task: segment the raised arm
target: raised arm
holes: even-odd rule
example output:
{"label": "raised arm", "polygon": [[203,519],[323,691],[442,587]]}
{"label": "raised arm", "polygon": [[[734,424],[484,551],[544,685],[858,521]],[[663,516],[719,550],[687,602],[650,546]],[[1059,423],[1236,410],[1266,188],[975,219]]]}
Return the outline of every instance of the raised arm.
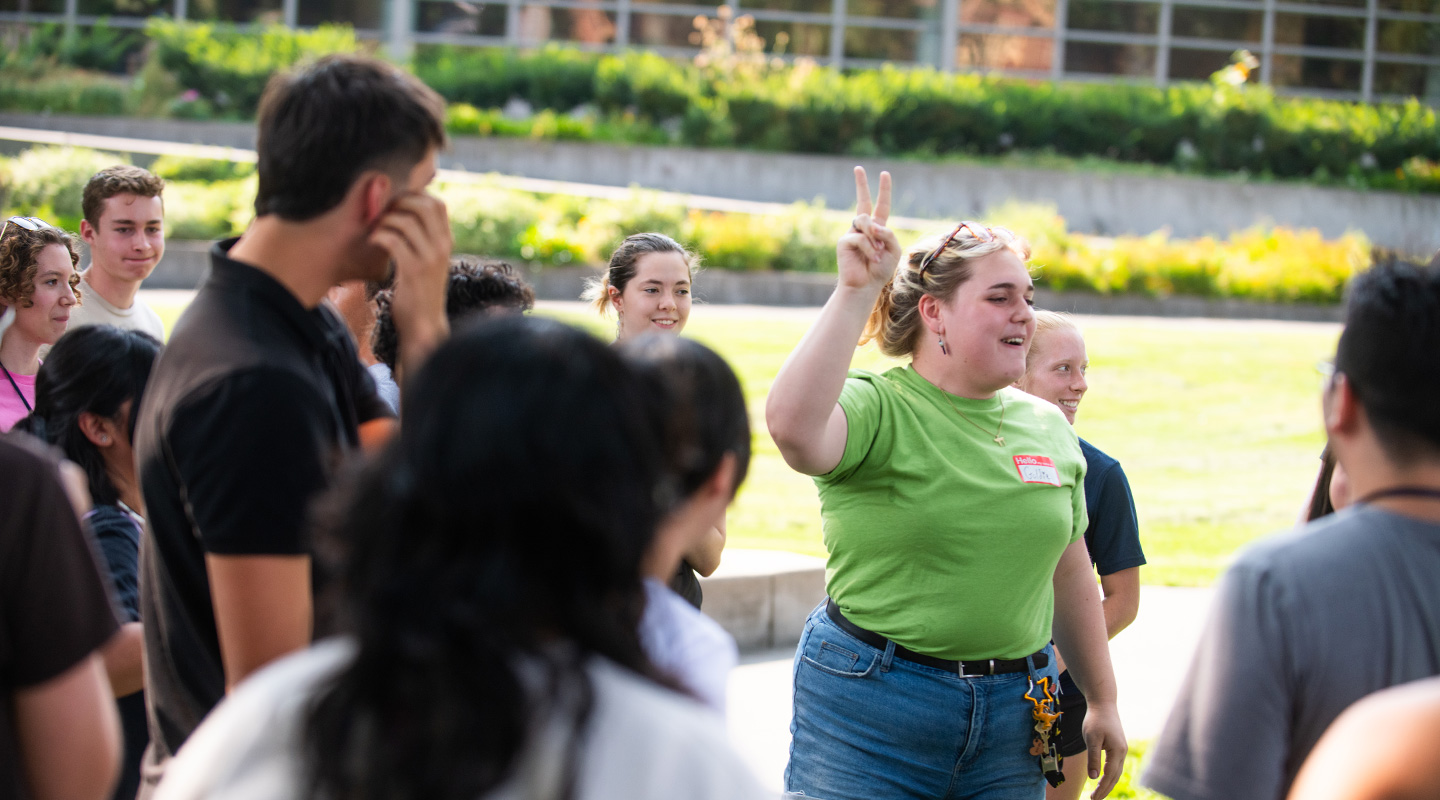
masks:
{"label": "raised arm", "polygon": [[833,470],[843,457],[848,427],[838,401],[857,343],[883,286],[892,278],[902,252],[894,233],[884,227],[889,212],[891,188],[890,174],[881,172],[878,200],[873,206],[864,169],[856,166],[857,215],[851,228],[837,244],[838,285],[814,324],[781,368],[767,398],[766,415],[768,428],[786,462],[797,471],[815,476]]}

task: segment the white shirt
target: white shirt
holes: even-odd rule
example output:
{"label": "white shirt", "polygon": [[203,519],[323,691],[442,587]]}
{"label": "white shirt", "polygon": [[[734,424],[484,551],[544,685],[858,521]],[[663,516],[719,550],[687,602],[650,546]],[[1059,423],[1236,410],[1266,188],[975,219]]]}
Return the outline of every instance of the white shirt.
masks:
{"label": "white shirt", "polygon": [[[657,686],[601,658],[591,658],[587,669],[596,696],[578,766],[576,800],[675,800],[735,800],[775,796],[763,788],[729,744],[719,719],[696,703]],[[316,691],[348,663],[356,651],[351,639],[332,639],[275,662],[245,681],[207,717],[169,764],[154,800],[254,800],[301,800],[307,796],[302,734],[305,714]],[[516,768],[515,776],[486,800],[517,800],[549,796],[565,736],[565,722],[554,719],[539,728]]]}
{"label": "white shirt", "polygon": [[705,703],[723,715],[726,708],[726,690],[729,674],[738,662],[738,650],[734,639],[716,622],[658,580],[649,577],[645,581],[647,604],[640,628],[642,644],[652,663],[675,678]]}

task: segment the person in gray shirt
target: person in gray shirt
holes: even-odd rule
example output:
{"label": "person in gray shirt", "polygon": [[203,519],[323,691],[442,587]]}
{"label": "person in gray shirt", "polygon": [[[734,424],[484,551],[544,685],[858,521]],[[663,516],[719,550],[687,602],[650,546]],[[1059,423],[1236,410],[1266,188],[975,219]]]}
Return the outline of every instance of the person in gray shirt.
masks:
{"label": "person in gray shirt", "polygon": [[1352,507],[1248,548],[1219,582],[1210,618],[1174,708],[1152,753],[1141,783],[1176,800],[1276,800],[1284,798],[1302,763],[1330,723],[1363,695],[1440,672],[1440,486],[1440,270],[1391,261],[1377,265],[1353,280],[1333,375],[1324,392],[1324,418],[1330,444],[1351,480]]}

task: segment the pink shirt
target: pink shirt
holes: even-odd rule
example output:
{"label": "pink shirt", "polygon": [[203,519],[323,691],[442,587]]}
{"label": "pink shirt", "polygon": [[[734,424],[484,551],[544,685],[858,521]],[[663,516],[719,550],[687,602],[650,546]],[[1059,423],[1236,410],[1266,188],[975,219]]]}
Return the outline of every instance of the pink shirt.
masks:
{"label": "pink shirt", "polygon": [[[15,383],[14,387],[0,372],[0,432],[8,431],[20,420],[30,413],[26,403],[34,407],[36,375],[20,375],[11,373],[11,377]],[[24,402],[17,395],[15,386],[19,386],[20,393],[24,395]]]}

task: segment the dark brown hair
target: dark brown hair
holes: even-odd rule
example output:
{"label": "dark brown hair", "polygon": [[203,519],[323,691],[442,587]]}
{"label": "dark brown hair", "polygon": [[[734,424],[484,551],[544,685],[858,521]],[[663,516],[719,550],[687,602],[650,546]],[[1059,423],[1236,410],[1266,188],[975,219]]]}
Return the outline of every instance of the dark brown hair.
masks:
{"label": "dark brown hair", "polygon": [[[452,257],[446,296],[446,315],[453,328],[460,322],[474,314],[498,308],[522,312],[533,309],[535,298],[533,289],[523,275],[511,265],[503,261],[482,262],[473,256],[463,255]],[[376,359],[394,370],[398,360],[399,336],[392,313],[393,289],[386,289],[373,296],[376,307],[376,320],[371,339],[372,351]]]}
{"label": "dark brown hair", "polygon": [[300,69],[272,77],[261,100],[258,118],[258,188],[255,203],[256,216],[275,215],[288,221],[301,222],[312,219],[337,206],[362,172],[377,169],[399,179],[424,158],[429,149],[443,147],[447,141],[444,126],[445,104],[441,97],[417,78],[394,66],[372,58],[349,55],[331,55]]}
{"label": "dark brown hair", "polygon": [[[27,308],[34,304],[30,300],[35,288],[34,283],[37,272],[39,254],[47,246],[59,244],[68,251],[73,267],[78,264],[79,257],[74,237],[62,230],[52,227],[46,227],[36,231],[27,230],[15,224],[9,224],[0,242],[0,300]],[[79,272],[73,272],[69,281],[72,291],[77,287],[80,279]],[[78,292],[75,303],[80,304]]]}
{"label": "dark brown hair", "polygon": [[116,165],[102,170],[91,177],[84,188],[82,196],[82,210],[84,218],[92,226],[98,228],[105,201],[112,197],[123,194],[129,194],[141,197],[160,197],[165,186],[164,180],[142,168],[129,165]]}
{"label": "dark brown hair", "polygon": [[623,292],[627,284],[636,275],[636,265],[640,257],[647,254],[673,252],[682,255],[692,273],[698,259],[695,254],[670,237],[660,233],[650,232],[630,235],[611,254],[607,268],[602,276],[588,280],[582,299],[590,301],[599,313],[605,314],[611,305],[610,288],[614,287],[617,292]]}

